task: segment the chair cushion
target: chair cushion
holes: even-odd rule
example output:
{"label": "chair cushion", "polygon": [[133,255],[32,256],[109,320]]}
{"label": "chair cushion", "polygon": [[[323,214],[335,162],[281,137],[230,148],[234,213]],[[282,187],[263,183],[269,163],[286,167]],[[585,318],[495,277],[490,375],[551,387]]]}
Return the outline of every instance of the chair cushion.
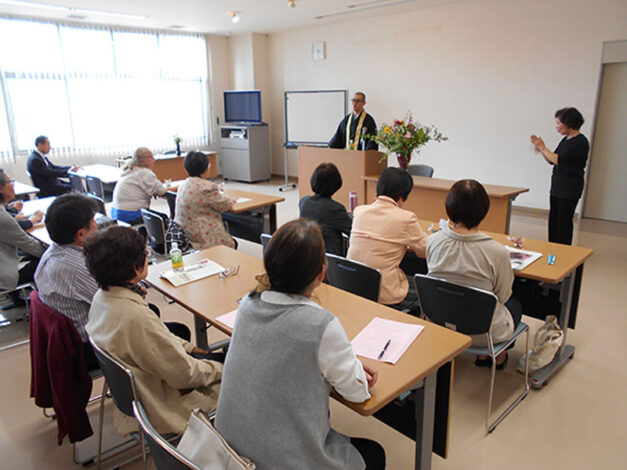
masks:
{"label": "chair cushion", "polygon": [[[514,331],[512,338],[508,340],[494,345],[494,353],[496,357],[502,352],[519,336],[526,330],[528,329],[528,325],[521,321]],[[489,350],[488,346],[484,347],[471,346],[465,351],[471,354],[480,355],[484,355],[489,356]]]}

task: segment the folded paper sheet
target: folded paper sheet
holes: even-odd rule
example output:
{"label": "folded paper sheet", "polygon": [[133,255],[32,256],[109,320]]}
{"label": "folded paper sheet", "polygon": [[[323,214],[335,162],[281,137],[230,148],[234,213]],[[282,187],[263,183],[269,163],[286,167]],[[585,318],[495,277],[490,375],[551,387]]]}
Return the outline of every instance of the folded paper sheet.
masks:
{"label": "folded paper sheet", "polygon": [[172,271],[172,270],[161,273],[161,277],[166,279],[176,287],[217,274],[224,271],[224,267],[208,259],[204,259],[199,262],[191,265],[186,265],[182,271]]}
{"label": "folded paper sheet", "polygon": [[351,342],[354,351],[357,355],[394,364],[397,362],[425,327],[421,325],[404,323],[375,317]]}

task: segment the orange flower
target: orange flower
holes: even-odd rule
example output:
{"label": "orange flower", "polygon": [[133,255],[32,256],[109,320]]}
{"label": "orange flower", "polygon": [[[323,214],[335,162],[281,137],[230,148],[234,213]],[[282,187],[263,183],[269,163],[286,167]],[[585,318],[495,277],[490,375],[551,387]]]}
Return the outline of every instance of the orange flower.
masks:
{"label": "orange flower", "polygon": [[385,133],[389,134],[391,133],[390,126],[385,126],[384,131]]}

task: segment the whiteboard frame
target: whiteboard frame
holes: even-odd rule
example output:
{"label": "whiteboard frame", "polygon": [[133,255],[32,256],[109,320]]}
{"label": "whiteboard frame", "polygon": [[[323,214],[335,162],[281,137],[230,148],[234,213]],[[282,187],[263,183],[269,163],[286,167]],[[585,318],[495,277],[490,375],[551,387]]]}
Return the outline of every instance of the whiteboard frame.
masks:
{"label": "whiteboard frame", "polygon": [[344,117],[348,114],[348,89],[335,89],[331,90],[302,90],[284,91],[284,107],[285,129],[285,141],[284,146],[290,148],[294,148],[300,145],[328,146],[328,141],[323,142],[309,141],[288,141],[288,122],[287,99],[289,94],[302,94],[325,93],[344,93]]}

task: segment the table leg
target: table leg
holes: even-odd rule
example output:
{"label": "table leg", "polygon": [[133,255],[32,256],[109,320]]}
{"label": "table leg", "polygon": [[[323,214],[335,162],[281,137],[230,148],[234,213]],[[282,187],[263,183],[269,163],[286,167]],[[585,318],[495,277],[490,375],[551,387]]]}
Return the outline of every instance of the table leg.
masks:
{"label": "table leg", "polygon": [[560,288],[560,304],[561,302],[559,323],[563,332],[563,340],[560,349],[554,358],[551,363],[534,373],[531,379],[531,386],[535,389],[539,389],[559,370],[564,366],[567,361],[573,357],[575,351],[575,347],[567,344],[567,338],[568,328],[575,285],[575,277],[576,273],[574,271],[562,281]]}
{"label": "table leg", "polygon": [[512,197],[508,197],[507,217],[506,221],[505,234],[510,234],[510,229],[512,210],[512,205],[513,199]]}
{"label": "table leg", "polygon": [[208,349],[207,332],[207,326],[204,320],[196,315],[194,315],[194,325],[196,340],[196,347],[207,350]]}
{"label": "table leg", "polygon": [[415,470],[431,470],[433,439],[436,390],[437,376],[436,370],[424,379],[422,387],[415,391],[416,433],[415,446],[416,444],[415,465]]}
{"label": "table leg", "polygon": [[263,207],[263,233],[273,234],[276,229],[276,204],[271,204],[273,205]]}

